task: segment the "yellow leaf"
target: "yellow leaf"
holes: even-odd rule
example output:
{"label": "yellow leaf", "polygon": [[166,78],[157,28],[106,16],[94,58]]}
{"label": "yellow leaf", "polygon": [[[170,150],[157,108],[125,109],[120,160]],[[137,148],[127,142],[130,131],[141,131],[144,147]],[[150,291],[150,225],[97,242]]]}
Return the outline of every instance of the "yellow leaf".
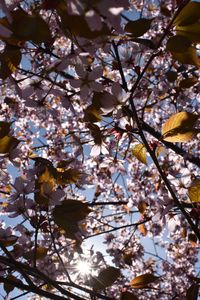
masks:
{"label": "yellow leaf", "polygon": [[187,112],[180,112],[171,116],[164,124],[162,128],[163,141],[164,140],[170,142],[186,142],[190,140],[195,136],[197,132],[194,128],[198,118],[199,117],[195,114]]}
{"label": "yellow leaf", "polygon": [[148,273],[146,274],[145,274],[138,276],[131,281],[130,283],[131,287],[136,288],[144,288],[148,286],[148,284],[152,283],[158,279],[159,277],[156,276],[152,274]]}
{"label": "yellow leaf", "polygon": [[183,64],[189,64],[191,65],[200,66],[200,62],[196,51],[191,45],[185,52],[175,52],[171,51],[171,52],[173,59],[177,60]]}
{"label": "yellow leaf", "polygon": [[189,2],[180,12],[174,21],[174,24],[177,25],[183,26],[195,23],[200,17],[200,3],[198,2],[192,1],[194,2]]}
{"label": "yellow leaf", "polygon": [[141,162],[145,164],[147,164],[146,152],[146,148],[145,148],[144,144],[138,144],[136,145],[135,145],[132,151],[133,155]]}
{"label": "yellow leaf", "polygon": [[4,154],[8,153],[16,147],[17,147],[17,146],[20,142],[20,141],[13,137],[7,136],[2,137],[4,138],[0,138],[0,154]]}
{"label": "yellow leaf", "polygon": [[196,179],[188,189],[188,195],[191,201],[194,202],[200,202],[200,180],[198,179]]}

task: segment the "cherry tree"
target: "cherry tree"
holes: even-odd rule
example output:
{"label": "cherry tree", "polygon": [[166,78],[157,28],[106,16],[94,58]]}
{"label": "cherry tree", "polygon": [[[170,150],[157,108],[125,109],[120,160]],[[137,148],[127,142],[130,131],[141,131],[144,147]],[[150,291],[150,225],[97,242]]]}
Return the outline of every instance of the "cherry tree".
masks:
{"label": "cherry tree", "polygon": [[198,78],[199,74],[200,12],[200,2],[184,0],[153,1],[114,0],[1,0],[0,39],[0,73],[1,95],[0,106],[0,191],[1,199],[0,246],[0,271],[1,293],[3,299],[77,299],[165,300],[180,299],[197,300],[200,280],[198,263],[200,234],[200,178],[198,173],[200,165],[198,135],[199,91]]}

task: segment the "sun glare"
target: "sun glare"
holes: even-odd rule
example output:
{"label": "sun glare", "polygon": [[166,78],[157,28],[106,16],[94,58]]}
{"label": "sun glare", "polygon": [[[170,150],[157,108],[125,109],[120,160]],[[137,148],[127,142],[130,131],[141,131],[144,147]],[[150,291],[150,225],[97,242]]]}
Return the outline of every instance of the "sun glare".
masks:
{"label": "sun glare", "polygon": [[91,272],[91,266],[89,262],[85,261],[79,261],[77,265],[77,269],[81,275],[89,275]]}

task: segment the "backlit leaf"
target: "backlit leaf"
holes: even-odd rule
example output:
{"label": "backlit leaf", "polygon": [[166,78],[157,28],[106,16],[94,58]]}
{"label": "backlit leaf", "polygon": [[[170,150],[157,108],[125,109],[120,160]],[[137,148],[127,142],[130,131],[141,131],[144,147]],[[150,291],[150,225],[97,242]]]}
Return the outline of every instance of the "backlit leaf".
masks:
{"label": "backlit leaf", "polygon": [[163,138],[165,141],[172,142],[186,142],[190,140],[195,136],[196,132],[194,128],[198,118],[199,117],[195,114],[187,112],[180,112],[171,116],[164,124],[162,128],[162,132]]}
{"label": "backlit leaf", "polygon": [[109,266],[109,267],[101,271],[97,277],[92,277],[88,283],[94,290],[101,290],[106,288],[107,287],[111,286],[117,279],[120,275],[120,270],[117,268]]}
{"label": "backlit leaf", "polygon": [[57,177],[57,172],[53,165],[49,160],[39,157],[32,157],[31,159],[35,161],[35,165],[38,169],[38,172],[37,177],[35,181],[35,199],[36,203],[43,204],[48,204],[49,200],[49,195],[56,189]]}
{"label": "backlit leaf", "polygon": [[19,48],[14,46],[6,46],[3,53],[0,54],[0,78],[5,79],[9,76],[14,72],[15,72],[18,65],[20,64],[21,60],[21,53]]}
{"label": "backlit leaf", "polygon": [[67,199],[63,201],[61,205],[57,205],[54,210],[53,213],[54,222],[61,228],[65,230],[65,233],[66,237],[73,239],[77,239],[75,235],[79,230],[78,222],[84,220],[90,212],[91,211],[87,204],[83,202],[76,200]]}
{"label": "backlit leaf", "polygon": [[131,36],[136,37],[142,36],[144,34],[150,29],[152,21],[152,19],[148,19],[143,18],[133,21],[129,21],[125,26],[125,31],[131,34]]}
{"label": "backlit leaf", "polygon": [[[33,260],[35,255],[36,255],[36,259],[39,260],[45,258],[47,254],[48,250],[49,249],[41,246],[38,246],[37,249],[33,249],[29,251],[24,253],[23,256],[25,259],[29,260]],[[36,250],[36,254],[35,252]]]}
{"label": "backlit leaf", "polygon": [[191,41],[187,38],[183,36],[177,35],[172,37],[171,37],[168,39],[166,47],[168,51],[172,52],[183,52],[187,51],[187,50],[191,45]]}
{"label": "backlit leaf", "polygon": [[103,140],[103,137],[100,129],[98,125],[91,123],[89,123],[88,126],[89,129],[91,134],[94,139],[94,143],[97,145],[101,145]]}
{"label": "backlit leaf", "polygon": [[195,43],[200,43],[200,23],[198,22],[185,26],[177,26],[176,29],[177,34],[187,38],[188,39],[192,42]]}
{"label": "backlit leaf", "polygon": [[188,195],[191,201],[194,202],[200,202],[200,180],[198,179],[196,179],[188,189]]}
{"label": "backlit leaf", "polygon": [[12,150],[17,147],[17,146],[20,142],[20,141],[13,137],[9,136],[5,136],[2,138],[0,138],[0,154],[4,154],[8,153]]}
{"label": "backlit leaf", "polygon": [[146,152],[146,148],[145,148],[144,144],[138,144],[136,145],[135,145],[132,151],[133,155],[141,162],[145,164],[147,164]]}
{"label": "backlit leaf", "polygon": [[187,64],[191,65],[200,66],[200,62],[196,51],[194,47],[190,47],[184,52],[171,52],[173,59],[177,60],[181,63],[183,64]]}
{"label": "backlit leaf", "polygon": [[193,2],[189,2],[180,12],[174,21],[174,24],[177,25],[183,26],[195,23],[200,17],[200,4],[199,2],[191,1]]}
{"label": "backlit leaf", "polygon": [[152,274],[148,273],[146,274],[145,274],[138,276],[131,281],[130,283],[131,287],[136,288],[144,288],[148,286],[148,284],[155,282],[155,281],[160,278]]}
{"label": "backlit leaf", "polygon": [[102,92],[95,92],[93,96],[92,103],[92,104],[97,110],[101,109],[103,112],[104,113],[108,113],[112,111],[116,106],[118,103],[118,102],[117,98],[113,95],[106,91]]}
{"label": "backlit leaf", "polygon": [[105,22],[102,22],[102,28],[99,30],[92,30],[88,24],[86,20],[84,15],[73,14],[73,15],[69,14],[67,10],[67,8],[64,2],[62,2],[57,8],[58,15],[59,15],[61,19],[61,23],[60,25],[67,37],[70,37],[71,35],[72,34],[76,36],[90,39],[94,39],[98,37],[102,37],[106,36],[110,34],[110,31],[108,27]]}
{"label": "backlit leaf", "polygon": [[61,171],[58,171],[57,174],[57,183],[61,185],[66,184],[72,184],[78,182],[81,176],[82,176],[82,172],[79,171],[81,170],[75,169],[69,168],[69,169]]}
{"label": "backlit leaf", "polygon": [[146,227],[145,224],[140,224],[138,227],[139,230],[142,235],[145,236],[147,235],[147,231],[148,232]]}
{"label": "backlit leaf", "polygon": [[86,122],[90,122],[93,123],[98,122],[102,120],[102,118],[100,114],[101,113],[99,109],[96,109],[96,107],[92,105],[91,105],[87,107],[85,111],[84,119]]}
{"label": "backlit leaf", "polygon": [[192,284],[187,290],[186,295],[186,299],[189,300],[197,300],[198,298],[199,286],[196,284]]}

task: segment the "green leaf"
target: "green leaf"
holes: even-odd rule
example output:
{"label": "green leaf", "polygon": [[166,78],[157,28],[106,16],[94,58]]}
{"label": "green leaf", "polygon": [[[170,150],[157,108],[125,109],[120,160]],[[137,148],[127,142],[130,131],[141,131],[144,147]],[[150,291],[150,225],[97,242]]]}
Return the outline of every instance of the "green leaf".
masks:
{"label": "green leaf", "polygon": [[12,150],[17,147],[17,146],[20,142],[20,141],[13,137],[8,136],[4,136],[4,137],[0,139],[0,154],[4,154],[8,153]]}
{"label": "green leaf", "polygon": [[189,2],[180,12],[174,21],[175,26],[176,25],[183,26],[187,25],[192,24],[199,20],[200,16],[200,3],[198,2],[192,1],[194,2]]}
{"label": "green leaf", "polygon": [[189,300],[197,300],[198,298],[199,286],[196,284],[192,284],[188,289],[186,293],[186,299]]}
{"label": "green leaf", "polygon": [[194,128],[198,118],[199,117],[195,114],[187,112],[180,112],[171,116],[164,124],[162,128],[163,141],[164,140],[170,142],[186,142],[190,140],[195,136],[197,132]]}
{"label": "green leaf", "polygon": [[138,144],[136,145],[135,145],[132,151],[133,155],[141,162],[145,164],[147,164],[147,159],[146,155],[147,155],[146,149],[144,145],[145,144]]}
{"label": "green leaf", "polygon": [[153,19],[148,19],[143,18],[133,21],[129,21],[125,26],[125,31],[132,34],[130,35],[134,37],[139,37],[143,35],[150,29],[151,25]]}
{"label": "green leaf", "polygon": [[160,278],[152,274],[148,273],[146,274],[145,274],[138,276],[131,281],[130,283],[131,287],[132,287],[137,289],[138,288],[146,288],[148,285],[149,284],[154,282]]}
{"label": "green leaf", "polygon": [[191,201],[194,202],[200,202],[200,180],[198,179],[196,179],[188,189],[188,195]]}
{"label": "green leaf", "polygon": [[188,49],[191,45],[191,41],[185,37],[183,36],[177,35],[172,37],[171,37],[168,39],[166,47],[168,51],[173,52],[171,53],[176,52],[181,53],[187,51]]}
{"label": "green leaf", "polygon": [[121,274],[119,269],[114,267],[109,266],[109,267],[101,271],[97,277],[91,277],[91,279],[86,283],[89,285],[95,290],[101,290],[106,288],[107,287],[111,286],[117,279],[120,275]]}

